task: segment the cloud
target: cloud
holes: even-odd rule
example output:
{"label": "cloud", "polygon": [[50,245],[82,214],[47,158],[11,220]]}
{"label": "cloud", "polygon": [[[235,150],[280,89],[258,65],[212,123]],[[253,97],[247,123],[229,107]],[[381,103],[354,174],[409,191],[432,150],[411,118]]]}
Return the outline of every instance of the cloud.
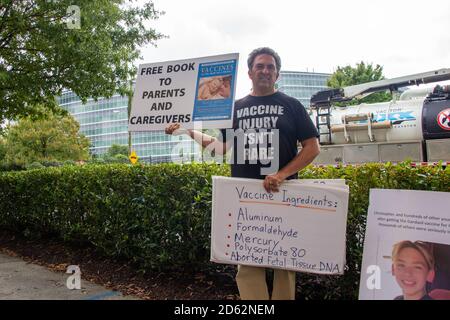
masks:
{"label": "cloud", "polygon": [[332,72],[337,66],[354,65],[361,60],[383,65],[386,77],[395,77],[422,72],[444,67],[450,67],[450,20],[448,16],[450,5],[449,0],[393,0],[366,1],[348,0],[335,1],[329,0],[304,1],[272,0],[230,0],[226,1],[210,0],[183,1],[179,0],[155,0],[156,8],[168,12],[157,21],[152,22],[152,26],[171,38],[158,41],[158,48],[151,47],[143,48],[144,62],[153,62],[183,59],[234,52],[240,53],[240,60],[238,82],[238,96],[247,93],[251,85],[246,74],[247,70],[245,61],[248,54],[252,49],[262,46],[270,46],[279,52],[282,59],[283,69],[303,71]]}

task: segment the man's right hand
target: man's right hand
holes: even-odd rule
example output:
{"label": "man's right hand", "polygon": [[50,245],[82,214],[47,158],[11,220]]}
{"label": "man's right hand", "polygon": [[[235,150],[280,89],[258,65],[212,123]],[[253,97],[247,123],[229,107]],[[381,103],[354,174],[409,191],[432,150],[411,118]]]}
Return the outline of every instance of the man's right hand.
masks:
{"label": "man's right hand", "polygon": [[165,128],[165,133],[171,135],[179,135],[187,133],[187,130],[180,127],[182,126],[178,123],[174,123],[176,124],[172,124]]}

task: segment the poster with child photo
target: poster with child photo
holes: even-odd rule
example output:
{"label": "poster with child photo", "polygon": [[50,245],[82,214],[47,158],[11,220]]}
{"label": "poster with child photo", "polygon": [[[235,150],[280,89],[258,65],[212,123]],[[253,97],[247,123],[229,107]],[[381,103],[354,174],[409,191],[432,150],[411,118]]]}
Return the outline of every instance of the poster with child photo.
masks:
{"label": "poster with child photo", "polygon": [[370,201],[367,219],[360,284],[359,299],[366,300],[450,300],[450,219],[448,208],[450,201],[450,193],[446,192],[419,191],[409,190],[391,190],[371,189],[370,194]]}

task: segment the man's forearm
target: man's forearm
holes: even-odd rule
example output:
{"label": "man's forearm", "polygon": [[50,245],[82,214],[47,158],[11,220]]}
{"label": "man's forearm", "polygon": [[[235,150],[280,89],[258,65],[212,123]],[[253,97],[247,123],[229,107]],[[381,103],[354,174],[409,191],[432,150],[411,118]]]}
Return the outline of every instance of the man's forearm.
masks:
{"label": "man's forearm", "polygon": [[210,136],[199,131],[195,130],[188,129],[186,133],[194,140],[204,148],[206,148],[208,145],[216,140],[216,138]]}
{"label": "man's forearm", "polygon": [[187,134],[194,140],[204,148],[205,148],[209,149],[212,153],[213,151],[217,154],[221,155],[225,154],[228,147],[222,142],[218,141],[218,139],[214,137],[208,135],[196,130],[188,129],[186,134]]}
{"label": "man's forearm", "polygon": [[279,186],[285,179],[301,170],[311,163],[314,159],[320,152],[320,148],[318,142],[314,137],[302,143],[303,147],[299,154],[296,155],[287,165],[282,168],[276,173],[271,175],[267,175],[264,180],[263,185],[267,192],[279,192]]}
{"label": "man's forearm", "polygon": [[293,159],[284,167],[276,174],[283,180],[301,170],[311,163],[319,153],[321,151],[313,145],[309,145],[304,147],[297,156]]}

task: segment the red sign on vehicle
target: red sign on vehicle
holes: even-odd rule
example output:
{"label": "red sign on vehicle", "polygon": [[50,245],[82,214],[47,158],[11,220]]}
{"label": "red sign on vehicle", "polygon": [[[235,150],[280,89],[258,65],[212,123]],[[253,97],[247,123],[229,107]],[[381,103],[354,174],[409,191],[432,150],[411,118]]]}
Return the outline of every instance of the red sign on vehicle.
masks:
{"label": "red sign on vehicle", "polygon": [[446,130],[450,130],[450,108],[449,108],[442,110],[437,116],[437,120],[438,124],[442,129]]}

